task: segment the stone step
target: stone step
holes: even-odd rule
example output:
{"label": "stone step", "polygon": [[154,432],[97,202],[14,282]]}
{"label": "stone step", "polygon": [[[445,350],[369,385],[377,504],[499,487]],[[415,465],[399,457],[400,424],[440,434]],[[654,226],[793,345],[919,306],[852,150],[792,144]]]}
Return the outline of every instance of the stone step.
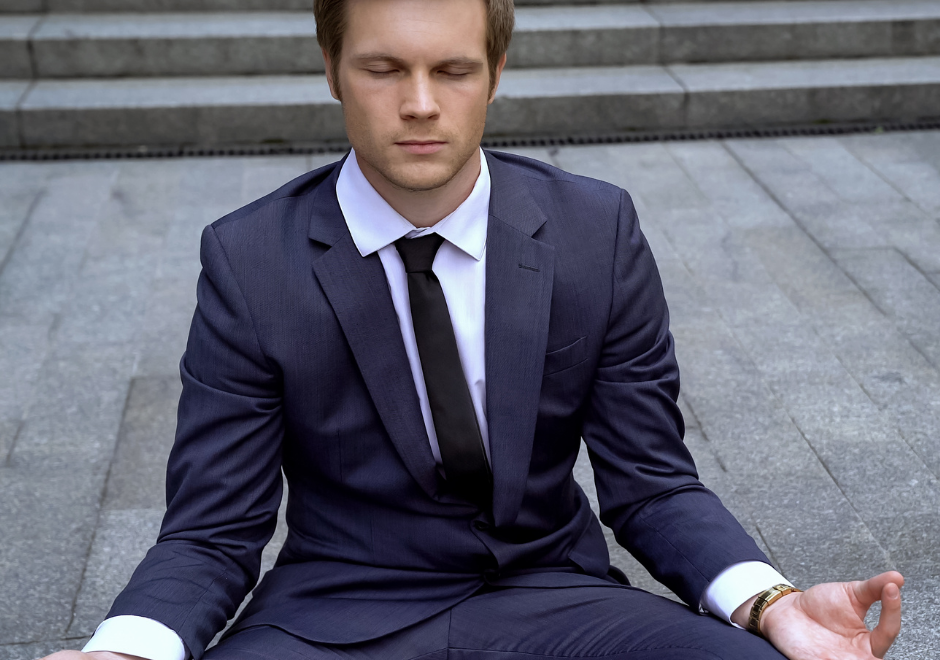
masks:
{"label": "stone step", "polygon": [[[312,0],[3,0],[0,4],[0,13],[36,13],[47,12],[84,13],[139,12],[222,11],[310,11],[312,7]],[[553,5],[636,4],[662,4],[674,2],[678,0],[515,0],[516,6],[535,5]],[[690,0],[694,2],[708,2],[711,0]]]}
{"label": "stone step", "polygon": [[[940,0],[862,0],[848,6],[844,0],[805,0],[801,2],[731,2],[645,6],[631,4],[519,8],[509,61],[512,68],[621,65],[910,56],[940,54]],[[267,75],[323,72],[323,62],[315,41],[315,24],[309,12],[255,12],[132,14],[65,14],[8,16],[0,21],[0,78],[51,78],[124,76]]]}
{"label": "stone step", "polygon": [[[780,125],[830,121],[923,119],[940,117],[940,57],[847,60],[514,70],[506,72],[488,118],[487,134],[493,136],[604,134],[623,131]],[[9,81],[0,83],[0,146],[30,148],[61,146],[211,145],[344,140],[341,106],[330,97],[323,75],[284,76],[120,79]]]}

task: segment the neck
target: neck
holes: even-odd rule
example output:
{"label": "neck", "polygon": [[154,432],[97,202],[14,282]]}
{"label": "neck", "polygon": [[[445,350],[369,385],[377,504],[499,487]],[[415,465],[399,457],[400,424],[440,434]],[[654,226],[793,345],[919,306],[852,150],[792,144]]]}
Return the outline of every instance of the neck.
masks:
{"label": "neck", "polygon": [[474,187],[481,171],[480,152],[478,148],[454,177],[443,185],[434,189],[417,191],[404,189],[390,182],[363,159],[357,159],[360,169],[367,180],[385,201],[396,211],[416,227],[430,227],[449,215],[455,210],[468,198]]}

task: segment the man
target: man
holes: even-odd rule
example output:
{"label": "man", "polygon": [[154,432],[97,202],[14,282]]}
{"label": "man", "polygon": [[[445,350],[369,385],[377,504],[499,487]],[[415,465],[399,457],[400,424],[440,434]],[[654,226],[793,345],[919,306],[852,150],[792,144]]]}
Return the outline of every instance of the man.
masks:
{"label": "man", "polygon": [[[189,655],[217,660],[472,658],[797,659],[883,657],[900,629],[900,574],[794,592],[714,495],[702,486],[682,442],[677,370],[660,281],[628,194],[610,185],[575,177],[527,159],[479,150],[486,112],[498,84],[512,27],[512,2],[504,0],[316,0],[315,9],[331,90],[343,105],[352,152],[342,162],[315,171],[212,225],[204,232],[197,308],[181,370],[183,385],[177,437],[168,467],[168,509],[160,536],[84,652],[63,652],[50,658],[179,660]],[[689,608],[628,586],[609,560],[601,528],[571,474],[582,436],[590,451],[604,522],[651,573],[689,604]],[[290,485],[287,515],[290,532],[277,564],[262,580],[246,610],[217,647],[204,650],[257,580],[261,550],[272,534],[281,494],[281,468]],[[881,621],[869,634],[862,618],[876,600],[882,600]]]}

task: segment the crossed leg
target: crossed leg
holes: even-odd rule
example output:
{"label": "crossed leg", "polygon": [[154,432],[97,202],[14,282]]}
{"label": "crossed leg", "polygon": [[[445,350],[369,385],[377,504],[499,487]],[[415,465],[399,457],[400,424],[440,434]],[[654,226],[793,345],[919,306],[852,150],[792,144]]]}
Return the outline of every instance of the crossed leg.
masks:
{"label": "crossed leg", "polygon": [[418,660],[672,660],[786,660],[764,640],[708,616],[701,616],[682,605],[637,589],[600,586],[550,589],[510,588],[481,593],[443,613],[407,629],[379,639],[348,645],[328,645],[312,643],[271,627],[258,627],[239,632],[208,652],[205,660]]}

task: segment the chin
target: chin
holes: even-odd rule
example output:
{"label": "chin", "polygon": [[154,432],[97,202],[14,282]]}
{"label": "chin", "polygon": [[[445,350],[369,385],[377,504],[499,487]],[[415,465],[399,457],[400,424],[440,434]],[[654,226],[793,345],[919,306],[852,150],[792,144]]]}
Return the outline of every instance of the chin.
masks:
{"label": "chin", "polygon": [[390,182],[401,188],[413,191],[423,191],[436,189],[446,184],[458,173],[461,167],[454,167],[449,163],[427,163],[413,163],[403,164],[398,167],[393,166],[383,174]]}

